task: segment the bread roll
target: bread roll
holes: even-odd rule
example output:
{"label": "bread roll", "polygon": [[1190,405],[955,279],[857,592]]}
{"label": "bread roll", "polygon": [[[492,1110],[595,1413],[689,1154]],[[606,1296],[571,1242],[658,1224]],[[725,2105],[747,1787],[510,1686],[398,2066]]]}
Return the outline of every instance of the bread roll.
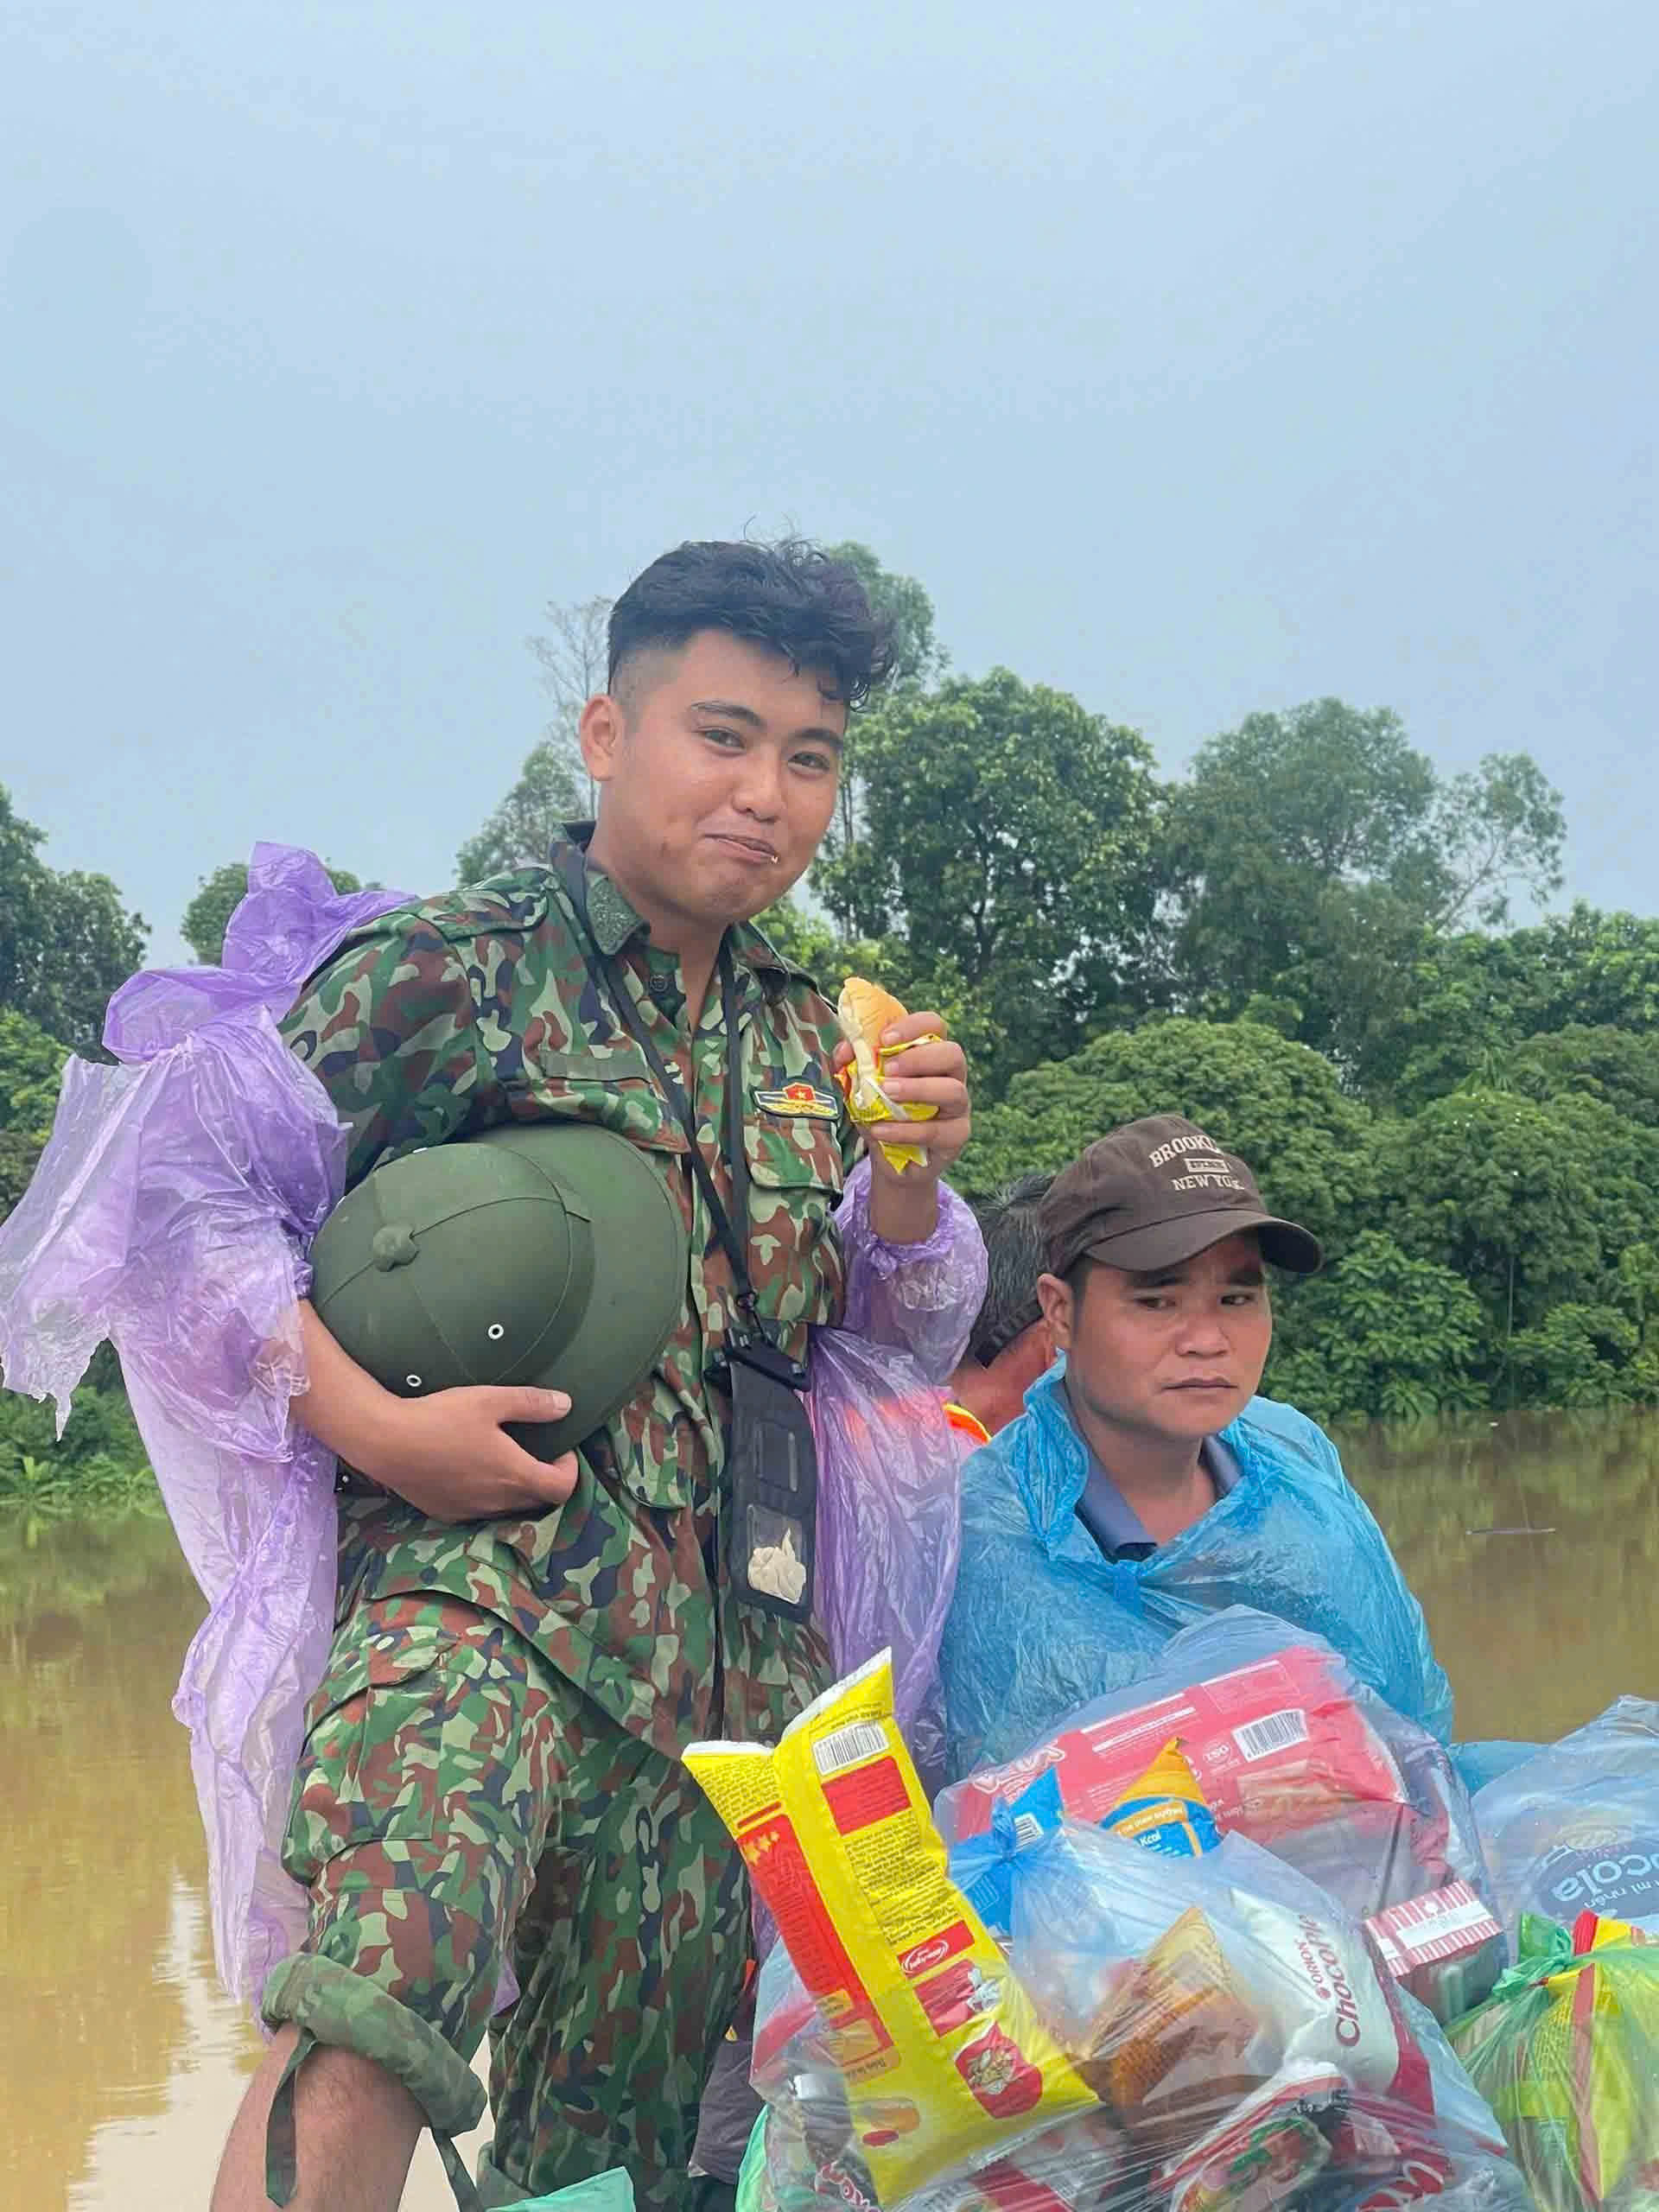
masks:
{"label": "bread roll", "polygon": [[[881,1085],[889,1061],[919,1043],[938,1040],[937,1037],[914,1039],[906,1044],[884,1049],[879,1041],[887,1029],[906,1018],[906,1009],[892,993],[861,976],[846,978],[837,1002],[837,1019],[854,1054],[852,1065],[843,1072],[842,1084],[853,1120],[861,1127],[901,1119],[923,1122],[936,1117],[938,1109],[931,1104],[893,1102]],[[925,1154],[916,1146],[885,1143],[879,1148],[897,1172],[924,1164]]]}

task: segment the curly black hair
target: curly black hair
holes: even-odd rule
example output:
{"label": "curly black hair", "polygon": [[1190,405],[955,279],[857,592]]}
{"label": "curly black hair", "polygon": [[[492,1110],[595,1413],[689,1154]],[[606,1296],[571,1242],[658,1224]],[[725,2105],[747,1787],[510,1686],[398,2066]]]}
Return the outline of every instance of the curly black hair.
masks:
{"label": "curly black hair", "polygon": [[619,670],[635,653],[681,647],[699,632],[720,629],[746,642],[772,648],[817,677],[825,696],[855,709],[885,682],[893,666],[893,645],[889,622],[874,607],[856,571],[805,541],[791,538],[773,543],[715,541],[686,543],[655,561],[627,586],[611,610],[608,632],[608,688],[615,691]]}

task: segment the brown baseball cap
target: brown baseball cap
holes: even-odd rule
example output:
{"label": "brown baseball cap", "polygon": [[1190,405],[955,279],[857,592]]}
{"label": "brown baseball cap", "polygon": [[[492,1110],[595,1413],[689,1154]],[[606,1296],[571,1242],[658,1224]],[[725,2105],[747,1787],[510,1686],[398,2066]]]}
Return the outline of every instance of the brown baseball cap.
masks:
{"label": "brown baseball cap", "polygon": [[1255,1230],[1264,1259],[1292,1273],[1310,1274],[1322,1266],[1322,1248],[1311,1232],[1267,1212],[1249,1168],[1190,1122],[1178,1116],[1156,1116],[1128,1124],[1095,1143],[1052,1180],[1039,1215],[1050,1272],[1061,1275],[1085,1255],[1121,1268],[1143,1272],[1179,1264],[1236,1232]]}

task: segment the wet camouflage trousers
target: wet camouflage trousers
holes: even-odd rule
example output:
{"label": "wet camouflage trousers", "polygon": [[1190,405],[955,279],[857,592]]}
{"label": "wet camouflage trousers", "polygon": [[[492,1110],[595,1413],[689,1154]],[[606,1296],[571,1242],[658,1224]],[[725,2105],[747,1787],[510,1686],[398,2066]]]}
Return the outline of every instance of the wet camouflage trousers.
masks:
{"label": "wet camouflage trousers", "polygon": [[[495,2138],[479,2170],[482,2202],[499,2206],[621,2165],[652,2211],[693,2203],[696,2187],[685,2178],[703,2080],[740,1993],[749,1938],[741,1864],[700,1789],[679,1763],[621,1729],[506,1623],[451,1594],[366,1596],[347,1611],[310,1711],[283,1858],[312,1900],[307,1950],[276,1970],[266,1989],[265,2016],[375,2058],[412,2090],[439,2135],[462,2133],[480,2117],[482,2094],[468,2063],[490,2025]],[[521,1991],[510,2012],[489,2019],[505,1959]]]}

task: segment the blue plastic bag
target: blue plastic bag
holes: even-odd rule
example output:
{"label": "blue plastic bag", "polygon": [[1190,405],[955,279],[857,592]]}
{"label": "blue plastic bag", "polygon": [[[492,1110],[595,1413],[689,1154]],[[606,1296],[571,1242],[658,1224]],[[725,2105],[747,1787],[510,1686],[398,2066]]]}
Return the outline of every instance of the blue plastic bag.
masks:
{"label": "blue plastic bag", "polygon": [[1659,1704],[1627,1695],[1613,1702],[1602,1714],[1480,1790],[1474,1798],[1474,1812],[1505,1925],[1513,1932],[1524,1911],[1569,1924],[1584,1910],[1659,1931]]}
{"label": "blue plastic bag", "polygon": [[1461,1742],[1452,1746],[1452,1755],[1471,1796],[1509,1773],[1515,1767],[1536,1756],[1545,1746],[1535,1741],[1493,1738]]}
{"label": "blue plastic bag", "polygon": [[1451,1687],[1432,1652],[1423,1617],[1371,1515],[1345,1478],[1335,1448],[1317,1426],[1293,1408],[1258,1397],[1222,1437],[1240,1465],[1240,1480],[1198,1523],[1141,1561],[1108,1561],[1076,1516],[1090,1456],[1069,1415],[1061,1362],[1032,1388],[1026,1414],[969,1459],[963,1471],[962,1561],[941,1654],[953,1776],[1018,1754],[1068,1713],[1145,1677],[1172,1636],[1228,1606],[1249,1606],[1320,1636],[1387,1704],[1446,1743],[1452,1721]]}

